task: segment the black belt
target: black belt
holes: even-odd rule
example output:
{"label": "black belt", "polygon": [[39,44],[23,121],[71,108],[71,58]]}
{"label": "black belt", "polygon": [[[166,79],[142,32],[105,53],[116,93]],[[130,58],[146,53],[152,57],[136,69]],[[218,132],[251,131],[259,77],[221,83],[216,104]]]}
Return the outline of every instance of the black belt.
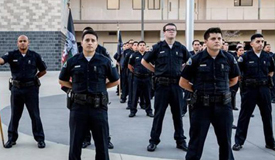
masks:
{"label": "black belt", "polygon": [[222,96],[208,96],[210,97],[205,96],[198,96],[198,100],[201,102],[203,102],[204,101],[206,97],[209,98],[209,102],[214,103],[224,102],[223,101],[224,97]]}
{"label": "black belt", "polygon": [[107,106],[108,100],[108,96],[105,94],[83,94],[75,93],[73,94],[74,100],[74,102],[80,104],[84,105],[88,104],[95,108],[97,108],[101,106],[102,105]]}
{"label": "black belt", "polygon": [[263,86],[268,85],[268,81],[260,81],[253,79],[248,79],[244,80],[246,86]]}
{"label": "black belt", "polygon": [[146,74],[134,73],[134,77],[135,76],[139,78],[146,78],[150,77],[150,74]]}
{"label": "black belt", "polygon": [[12,85],[18,88],[26,87],[30,87],[36,85],[36,82],[34,81],[25,82],[21,82],[17,80],[11,80]]}
{"label": "black belt", "polygon": [[179,79],[177,78],[162,77],[156,77],[156,82],[162,84],[178,84],[179,83]]}

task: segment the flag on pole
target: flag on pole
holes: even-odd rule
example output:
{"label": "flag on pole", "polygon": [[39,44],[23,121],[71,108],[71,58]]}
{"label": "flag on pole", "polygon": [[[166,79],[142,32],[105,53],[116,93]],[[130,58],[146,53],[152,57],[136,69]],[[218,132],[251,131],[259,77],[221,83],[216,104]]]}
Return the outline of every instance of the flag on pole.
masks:
{"label": "flag on pole", "polygon": [[118,55],[121,56],[123,48],[123,44],[120,30],[118,30],[118,39],[117,52]]}
{"label": "flag on pole", "polygon": [[62,55],[62,64],[64,64],[68,59],[72,57],[76,54],[78,53],[77,42],[75,36],[74,25],[72,16],[70,7],[69,9],[69,13],[67,27],[66,37],[66,41],[64,47],[64,49]]}

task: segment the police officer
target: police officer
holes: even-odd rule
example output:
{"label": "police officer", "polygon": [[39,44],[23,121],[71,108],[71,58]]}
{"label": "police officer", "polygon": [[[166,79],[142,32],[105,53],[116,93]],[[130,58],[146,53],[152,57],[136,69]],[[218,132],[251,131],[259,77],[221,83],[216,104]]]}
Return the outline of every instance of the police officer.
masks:
{"label": "police officer", "polygon": [[[98,44],[97,49],[96,47],[96,52],[103,55],[104,56],[108,58],[112,61],[112,60],[105,47],[102,46]],[[92,136],[90,131],[88,129],[84,140],[82,146],[82,148],[86,148],[87,146],[91,145],[91,136]],[[113,149],[114,147],[114,146],[111,141],[111,137],[109,135],[108,140],[108,147],[109,149]],[[93,28],[89,27],[85,27],[82,32],[84,33],[85,32],[89,30],[93,30]],[[83,49],[81,45],[78,49],[79,49],[79,53],[80,53],[84,50]]]}
{"label": "police officer", "polygon": [[274,71],[274,60],[267,53],[263,51],[264,40],[263,35],[259,34],[255,34],[251,36],[251,42],[252,50],[248,51],[242,56],[238,60],[240,69],[242,73],[243,93],[241,104],[241,108],[238,121],[237,128],[235,136],[235,143],[232,150],[239,151],[244,143],[246,138],[250,117],[254,110],[256,105],[259,107],[262,118],[265,138],[266,148],[270,149],[275,150],[275,145],[272,126],[271,101],[270,91],[269,87],[274,86],[272,78]]}
{"label": "police officer", "polygon": [[[153,124],[151,131],[151,139],[149,140],[149,144],[147,148],[148,151],[155,151],[156,148],[160,141],[160,136],[162,128],[162,124],[163,120],[168,104],[170,104],[173,117],[174,127],[175,129],[174,138],[177,144],[176,147],[185,151],[187,150],[187,148],[183,128],[182,117],[182,109],[181,102],[183,98],[182,90],[178,84],[183,63],[187,61],[190,55],[186,48],[180,43],[175,40],[177,29],[176,25],[172,23],[167,23],[169,24],[164,25],[163,29],[165,40],[161,41],[154,45],[152,50],[145,55],[142,60],[142,64],[148,69],[152,72],[154,72],[156,77],[155,79],[156,83],[155,92],[155,99],[154,108],[155,108]],[[151,62],[155,62],[155,66],[152,65]]]}
{"label": "police officer", "polygon": [[144,67],[141,63],[142,58],[143,58],[146,53],[145,51],[146,47],[146,43],[143,41],[139,41],[138,43],[138,47],[139,51],[132,54],[130,58],[128,67],[133,74],[134,75],[133,82],[133,98],[130,110],[130,114],[129,117],[134,117],[136,114],[137,110],[137,106],[138,100],[140,97],[144,97],[145,103],[145,109],[148,117],[153,117],[150,99],[151,99],[151,74],[149,70]]}
{"label": "police officer", "polygon": [[138,43],[137,41],[133,41],[133,42],[129,51],[126,53],[125,58],[123,65],[123,68],[127,69],[126,73],[127,72],[126,76],[127,74],[128,90],[128,100],[126,109],[130,109],[132,105],[133,95],[133,76],[132,72],[129,71],[128,67],[128,63],[131,55],[138,51]]}
{"label": "police officer", "polygon": [[12,79],[10,81],[11,89],[11,118],[8,130],[8,140],[5,145],[5,148],[10,148],[15,145],[18,137],[18,126],[23,110],[25,104],[28,110],[32,123],[32,131],[35,139],[38,143],[38,148],[45,148],[45,144],[44,140],[45,138],[42,123],[40,118],[39,105],[39,89],[40,83],[39,78],[46,74],[46,65],[41,56],[37,53],[28,49],[29,45],[29,41],[28,37],[24,35],[19,35],[17,42],[18,49],[7,53],[0,59],[0,64],[9,63],[12,75]]}
{"label": "police officer", "polygon": [[[83,53],[78,54],[68,60],[66,64],[63,67],[59,77],[60,84],[69,88],[72,88],[72,96],[73,102],[70,111],[70,145],[69,160],[80,160],[82,143],[84,139],[86,131],[91,129],[94,138],[96,150],[96,160],[109,160],[108,149],[108,122],[107,109],[108,97],[106,88],[109,88],[115,86],[119,83],[119,77],[111,62],[111,60],[100,54],[95,51],[98,44],[98,35],[92,30],[88,30],[82,34],[82,39]],[[110,81],[106,83],[106,78]],[[72,82],[69,81],[72,76]]]}
{"label": "police officer", "polygon": [[[193,106],[190,117],[190,138],[186,160],[200,160],[203,150],[204,142],[211,122],[214,127],[220,149],[219,150],[219,160],[232,160],[234,159],[231,148],[231,132],[233,117],[230,101],[231,99],[229,87],[237,83],[239,74],[239,71],[237,63],[233,56],[228,53],[221,50],[222,44],[222,33],[220,28],[209,28],[204,34],[205,43],[207,48],[203,51],[190,58],[182,72],[179,85],[185,89],[193,93],[191,101]],[[190,80],[192,80],[193,85],[189,84]]]}
{"label": "police officer", "polygon": [[[186,114],[187,110],[187,99],[191,98],[190,97],[190,92],[186,90],[183,89],[184,95],[183,102],[182,106],[183,105],[182,109],[183,109],[182,113],[183,111],[182,116],[184,116]],[[193,56],[199,52],[200,52],[200,41],[198,40],[193,40],[192,44],[193,50],[191,51],[190,52],[191,55]]]}
{"label": "police officer", "polygon": [[[271,53],[271,48],[270,44],[265,44],[264,48],[262,49],[267,53],[274,59],[275,57],[275,55],[272,51]],[[271,90],[271,102],[274,103],[275,103],[275,87],[272,87]],[[275,83],[275,76],[271,77],[273,78],[273,83]]]}

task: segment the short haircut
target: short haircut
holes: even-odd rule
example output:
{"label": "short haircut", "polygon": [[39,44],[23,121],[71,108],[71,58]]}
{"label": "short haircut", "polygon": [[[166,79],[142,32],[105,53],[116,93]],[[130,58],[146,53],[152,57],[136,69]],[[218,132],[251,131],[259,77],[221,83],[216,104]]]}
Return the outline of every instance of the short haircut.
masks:
{"label": "short haircut", "polygon": [[204,39],[206,40],[210,37],[210,33],[220,33],[222,36],[222,32],[220,28],[218,27],[212,27],[214,28],[210,28],[207,30],[206,31],[204,34]]}
{"label": "short haircut", "polygon": [[127,42],[130,43],[130,41],[134,41],[135,40],[131,39]]}
{"label": "short haircut", "polygon": [[236,52],[241,48],[245,48],[243,46],[240,46],[236,47]]}
{"label": "short haircut", "polygon": [[146,42],[144,41],[140,41],[139,40],[138,45],[142,43],[144,43],[146,46]]}
{"label": "short haircut", "polygon": [[199,42],[200,44],[200,41],[198,40],[193,40],[192,44],[193,46],[195,42]]}
{"label": "short haircut", "polygon": [[270,44],[265,44],[263,48],[267,47],[265,46],[270,46]]}
{"label": "short haircut", "polygon": [[169,26],[175,26],[175,27],[177,31],[177,26],[173,23],[167,23],[167,24],[163,26],[163,32],[167,31],[166,30],[166,27]]}
{"label": "short haircut", "polygon": [[140,43],[138,41],[134,41],[133,44],[138,43],[136,44]]}
{"label": "short haircut", "polygon": [[261,38],[262,37],[263,39],[263,35],[258,33],[255,34],[251,36],[251,41],[252,41],[256,38]]}
{"label": "short haircut", "polygon": [[96,32],[93,30],[89,30],[85,31],[82,35],[82,41],[84,37],[86,34],[91,34],[95,36],[98,41],[98,36]]}
{"label": "short haircut", "polygon": [[88,26],[89,27],[85,27],[82,32],[90,30],[93,30],[93,28],[92,28]]}

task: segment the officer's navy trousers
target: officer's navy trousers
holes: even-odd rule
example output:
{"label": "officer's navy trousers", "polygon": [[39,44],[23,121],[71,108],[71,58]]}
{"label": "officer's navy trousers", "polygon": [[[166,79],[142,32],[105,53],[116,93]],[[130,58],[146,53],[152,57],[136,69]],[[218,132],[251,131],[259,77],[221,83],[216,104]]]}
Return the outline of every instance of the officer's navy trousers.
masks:
{"label": "officer's navy trousers", "polygon": [[69,160],[81,160],[81,157],[82,143],[87,132],[87,130],[91,130],[95,144],[96,151],[96,155],[95,160],[109,160],[108,147],[108,127],[107,110],[102,107],[96,108],[94,108],[88,105],[82,105],[75,103],[73,103],[73,105],[70,111],[70,119],[69,123],[70,129],[70,143]]}
{"label": "officer's navy trousers", "polygon": [[266,145],[274,146],[274,140],[272,128],[272,112],[270,90],[267,86],[262,86],[260,87],[246,87],[243,91],[242,101],[241,106],[237,127],[235,138],[235,143],[238,144],[243,145],[246,139],[247,135],[248,126],[250,121],[251,116],[254,110],[256,105],[258,105],[262,119],[263,123],[264,132]]}
{"label": "officer's navy trousers", "polygon": [[137,111],[137,107],[138,99],[143,100],[139,97],[143,96],[145,101],[145,105],[146,107],[145,109],[147,113],[152,113],[152,111],[150,99],[151,95],[150,96],[151,88],[151,82],[150,77],[144,78],[140,78],[135,76],[133,79],[134,79],[133,86],[133,102],[130,110],[131,110],[132,113],[136,113]]}
{"label": "officer's navy trousers", "polygon": [[213,125],[214,129],[217,139],[219,147],[219,160],[234,160],[231,148],[231,139],[232,129],[233,115],[232,111],[231,104],[224,105],[220,103],[210,103],[210,106],[204,106],[200,103],[195,103],[192,109],[191,113],[190,126],[190,130],[189,134],[190,136],[190,140],[188,146],[188,151],[186,155],[186,160],[200,160],[203,150],[205,140],[209,129],[210,123]]}
{"label": "officer's navy trousers", "polygon": [[182,117],[181,100],[184,98],[179,96],[183,96],[182,91],[182,90],[178,84],[170,84],[166,86],[167,85],[156,84],[155,97],[154,109],[155,109],[154,113],[154,117],[153,124],[151,131],[151,139],[148,141],[151,143],[158,144],[160,141],[160,136],[161,134],[163,121],[167,107],[170,105],[171,109],[174,126],[175,131],[174,134],[174,140],[175,138],[177,144],[182,144],[185,140],[185,138],[183,128]]}
{"label": "officer's navy trousers", "polygon": [[32,130],[34,138],[37,142],[42,141],[44,141],[44,135],[42,123],[40,118],[39,103],[39,95],[38,97],[39,91],[39,87],[35,86],[20,88],[13,86],[11,89],[11,117],[8,129],[8,139],[11,141],[16,142],[16,141],[18,137],[18,127],[20,118],[21,118],[24,107],[24,103],[25,104],[30,116],[32,124]]}

